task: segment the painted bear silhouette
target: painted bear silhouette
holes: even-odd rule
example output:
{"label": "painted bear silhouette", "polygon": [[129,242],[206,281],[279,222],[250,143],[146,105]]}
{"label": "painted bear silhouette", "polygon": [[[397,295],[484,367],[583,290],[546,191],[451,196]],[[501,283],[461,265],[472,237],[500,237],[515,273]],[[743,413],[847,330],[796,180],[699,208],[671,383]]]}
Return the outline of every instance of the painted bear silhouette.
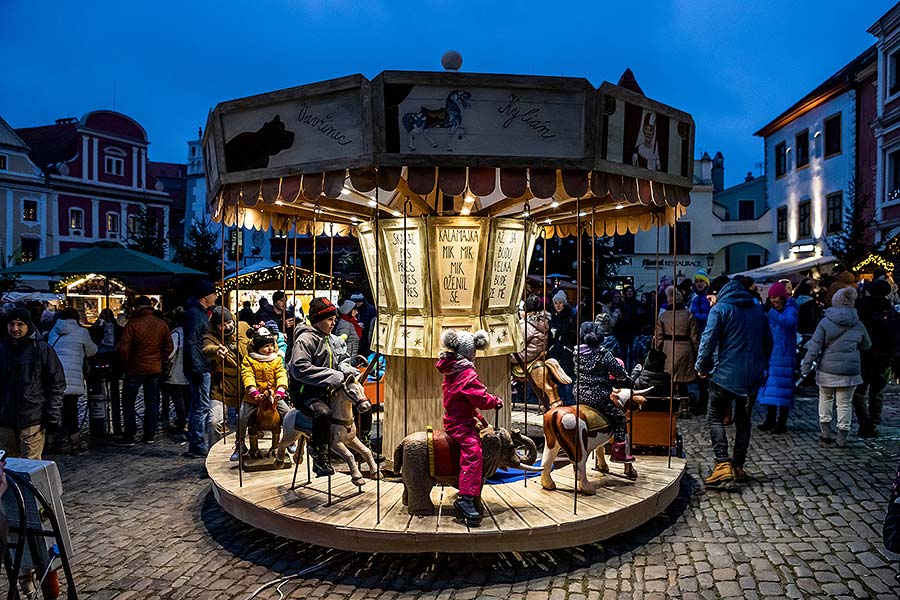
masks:
{"label": "painted bear silhouette", "polygon": [[291,147],[294,141],[294,133],[287,130],[279,115],[275,115],[273,119],[267,122],[255,132],[246,132],[238,134],[225,144],[225,152],[226,168],[230,172],[262,168],[266,168],[269,163],[269,158]]}

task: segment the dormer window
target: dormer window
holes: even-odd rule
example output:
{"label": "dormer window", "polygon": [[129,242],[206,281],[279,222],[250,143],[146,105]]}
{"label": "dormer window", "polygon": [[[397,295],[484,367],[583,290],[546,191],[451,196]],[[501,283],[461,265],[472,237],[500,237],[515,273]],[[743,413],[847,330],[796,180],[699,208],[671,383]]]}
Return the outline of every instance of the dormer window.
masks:
{"label": "dormer window", "polygon": [[106,174],[118,176],[124,176],[124,164],[127,153],[122,149],[112,146],[108,146],[103,149],[104,157],[104,170]]}
{"label": "dormer window", "polygon": [[69,208],[69,219],[70,231],[72,235],[81,235],[84,228],[84,211],[80,208]]}
{"label": "dormer window", "polygon": [[112,156],[105,156],[104,169],[106,174],[121,176],[124,174],[124,159]]}

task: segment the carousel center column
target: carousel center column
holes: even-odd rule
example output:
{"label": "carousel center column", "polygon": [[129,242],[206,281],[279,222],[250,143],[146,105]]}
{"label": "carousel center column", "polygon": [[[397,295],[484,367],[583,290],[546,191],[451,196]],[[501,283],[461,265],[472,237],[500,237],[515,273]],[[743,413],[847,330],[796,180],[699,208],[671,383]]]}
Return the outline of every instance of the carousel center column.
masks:
{"label": "carousel center column", "polygon": [[[394,449],[407,434],[427,428],[442,429],[443,410],[440,374],[434,366],[441,351],[440,338],[444,330],[487,331],[491,337],[489,349],[477,352],[475,363],[481,379],[490,391],[506,401],[498,419],[499,426],[509,427],[511,410],[510,353],[522,350],[523,342],[518,323],[518,306],[538,229],[537,225],[514,219],[482,217],[432,217],[411,218],[403,219],[380,219],[378,241],[373,221],[359,225],[359,237],[371,285],[375,291],[378,278],[378,309],[377,348],[386,358],[385,390],[382,452],[389,461]],[[486,419],[493,425],[495,414],[485,414]]]}

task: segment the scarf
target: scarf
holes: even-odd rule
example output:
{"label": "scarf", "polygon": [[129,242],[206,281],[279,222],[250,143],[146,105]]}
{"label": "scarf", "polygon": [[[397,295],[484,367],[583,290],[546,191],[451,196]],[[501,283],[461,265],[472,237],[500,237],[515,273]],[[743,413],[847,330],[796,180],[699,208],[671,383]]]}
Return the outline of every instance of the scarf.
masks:
{"label": "scarf", "polygon": [[349,314],[340,315],[342,319],[352,324],[356,330],[357,336],[361,339],[363,335],[362,327],[359,322],[357,318],[353,317]]}

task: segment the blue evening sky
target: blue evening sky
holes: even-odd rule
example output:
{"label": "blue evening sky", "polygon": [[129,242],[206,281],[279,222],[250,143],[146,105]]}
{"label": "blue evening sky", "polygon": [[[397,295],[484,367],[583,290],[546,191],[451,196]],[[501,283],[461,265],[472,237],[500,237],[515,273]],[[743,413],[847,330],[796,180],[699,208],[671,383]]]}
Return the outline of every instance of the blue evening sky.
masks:
{"label": "blue evening sky", "polygon": [[97,109],[114,108],[135,118],[149,131],[152,160],[185,162],[187,144],[217,102],[354,73],[373,77],[383,70],[439,70],[442,52],[454,48],[464,55],[463,71],[586,77],[595,86],[606,80],[616,82],[625,68],[630,66],[647,96],[692,113],[697,124],[697,153],[722,151],[726,159],[726,184],[737,183],[762,160],[762,141],[751,134],[876,41],[865,30],[895,3],[891,0],[745,1],[726,0],[470,1],[233,0],[75,1],[0,0],[0,114],[14,127],[37,126]]}

